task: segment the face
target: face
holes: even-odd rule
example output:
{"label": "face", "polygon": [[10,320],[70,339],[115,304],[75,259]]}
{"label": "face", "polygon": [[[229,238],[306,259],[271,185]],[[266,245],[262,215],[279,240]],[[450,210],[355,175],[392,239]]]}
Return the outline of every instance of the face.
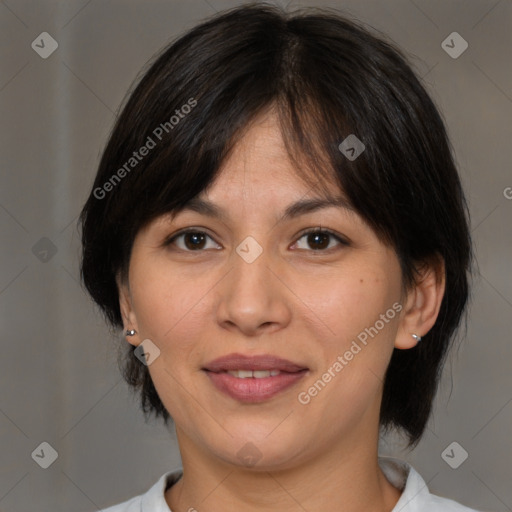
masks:
{"label": "face", "polygon": [[[211,187],[199,196],[203,206],[181,211],[175,216],[162,216],[140,231],[135,239],[129,268],[128,285],[122,286],[121,305],[126,324],[139,334],[129,341],[136,345],[147,339],[145,347],[151,353],[156,345],[160,353],[148,367],[160,398],[174,420],[180,442],[224,462],[240,466],[256,461],[261,469],[286,468],[321,455],[364,446],[377,435],[379,409],[384,377],[404,314],[400,266],[394,250],[382,244],[369,226],[354,212],[341,203],[312,207],[310,200],[326,198],[299,178],[288,158],[275,118],[270,114],[257,120],[237,145]],[[333,185],[332,198],[343,196]]]}

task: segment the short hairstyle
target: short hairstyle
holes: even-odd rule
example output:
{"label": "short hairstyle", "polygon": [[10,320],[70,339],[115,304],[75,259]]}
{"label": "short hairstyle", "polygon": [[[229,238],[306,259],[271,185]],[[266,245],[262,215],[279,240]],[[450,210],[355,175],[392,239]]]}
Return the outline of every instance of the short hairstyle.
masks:
{"label": "short hairstyle", "polygon": [[[134,239],[139,230],[161,214],[177,212],[212,183],[221,166],[249,123],[269,108],[275,108],[286,149],[299,174],[307,183],[332,195],[333,179],[350,203],[381,240],[395,250],[400,263],[404,290],[413,284],[422,263],[444,261],[446,288],[436,323],[416,347],[406,350],[395,349],[386,373],[379,421],[384,430],[397,429],[406,433],[410,446],[416,445],[426,427],[446,353],[460,325],[468,298],[472,256],[468,209],[441,115],[402,53],[381,35],[333,10],[308,8],[291,13],[265,3],[254,3],[221,12],[189,30],[158,54],[128,97],[104,149],[94,183],[80,217],[83,250],[80,273],[85,286],[114,329],[123,327],[116,276],[126,278]],[[158,395],[146,367],[132,353],[134,348],[127,344],[122,369],[125,380],[139,393],[143,412],[168,421],[170,417]],[[366,147],[357,159],[349,158],[338,147],[349,135],[355,135]]]}

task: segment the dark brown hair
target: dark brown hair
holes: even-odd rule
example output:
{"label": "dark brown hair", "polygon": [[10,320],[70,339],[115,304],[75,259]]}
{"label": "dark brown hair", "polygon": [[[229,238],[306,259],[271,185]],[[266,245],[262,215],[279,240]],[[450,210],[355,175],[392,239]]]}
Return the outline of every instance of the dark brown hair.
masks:
{"label": "dark brown hair", "polygon": [[[86,288],[114,327],[123,327],[115,275],[126,276],[134,237],[143,226],[163,213],[176,212],[213,182],[221,165],[249,122],[272,105],[276,110],[287,149],[300,174],[313,186],[327,187],[328,180],[334,178],[348,200],[382,240],[394,248],[401,264],[404,286],[411,286],[420,263],[441,257],[445,262],[446,290],[436,324],[413,350],[394,350],[386,375],[381,410],[381,425],[405,430],[412,446],[420,439],[430,414],[443,361],[462,317],[468,298],[468,280],[472,257],[467,207],[443,122],[434,104],[400,51],[359,23],[332,11],[308,9],[290,13],[266,4],[251,4],[225,11],[191,29],[157,56],[129,97],[116,122],[102,156],[91,193],[80,216],[83,247],[81,274]],[[124,379],[140,393],[143,412],[170,419],[145,368],[133,354],[133,347],[127,344]],[[365,144],[365,151],[353,161],[340,151],[339,144],[352,133]],[[144,157],[138,151],[145,146]]]}

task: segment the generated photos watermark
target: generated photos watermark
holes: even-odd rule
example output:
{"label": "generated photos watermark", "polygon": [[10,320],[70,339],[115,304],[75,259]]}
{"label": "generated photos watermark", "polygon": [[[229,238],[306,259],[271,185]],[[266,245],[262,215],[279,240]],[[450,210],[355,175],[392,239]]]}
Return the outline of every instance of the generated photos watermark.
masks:
{"label": "generated photos watermark", "polygon": [[302,391],[298,394],[297,398],[300,404],[305,405],[309,404],[314,397],[325,388],[328,383],[341,372],[368,343],[368,337],[373,339],[403,308],[401,304],[395,302],[385,313],[380,315],[379,319],[375,322],[373,326],[366,328],[358,334],[357,340],[353,340],[349,349],[345,351],[343,355],[339,355],[322,376],[316,381],[306,391]]}
{"label": "generated photos watermark", "polygon": [[101,187],[97,187],[92,191],[95,198],[100,200],[105,198],[107,194],[113,190],[115,186],[119,184],[133,169],[137,167],[140,162],[162,141],[166,134],[169,134],[180,121],[187,116],[197,104],[197,100],[192,97],[186,103],[182,105],[180,109],[175,109],[175,115],[172,115],[168,121],[165,121],[158,125],[147,138],[144,144],[137,150],[133,151],[132,156],[104,183]]}

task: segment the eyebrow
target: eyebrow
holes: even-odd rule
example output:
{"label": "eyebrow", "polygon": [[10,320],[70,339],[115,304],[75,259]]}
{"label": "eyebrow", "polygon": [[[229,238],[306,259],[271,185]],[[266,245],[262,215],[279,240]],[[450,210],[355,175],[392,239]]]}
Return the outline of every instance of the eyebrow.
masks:
{"label": "eyebrow", "polygon": [[[352,205],[344,198],[340,196],[339,197],[319,198],[302,199],[287,206],[278,221],[288,220],[326,208],[336,207],[347,211],[347,213],[355,214],[356,212]],[[195,197],[187,202],[173,217],[184,211],[191,211],[225,221],[229,217],[224,209],[208,200]]]}

